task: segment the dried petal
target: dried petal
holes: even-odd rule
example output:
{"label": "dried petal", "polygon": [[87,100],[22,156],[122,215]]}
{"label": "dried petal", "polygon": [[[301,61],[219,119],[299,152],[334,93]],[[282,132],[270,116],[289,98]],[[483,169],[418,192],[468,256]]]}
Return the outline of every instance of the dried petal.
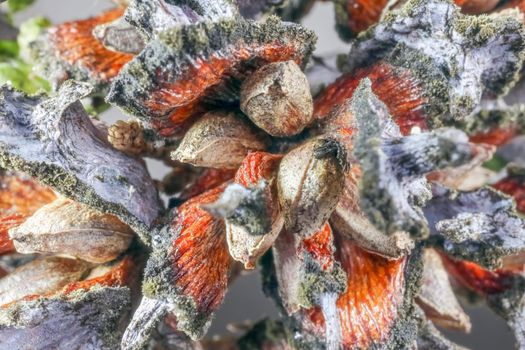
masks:
{"label": "dried petal", "polygon": [[343,150],[337,141],[329,138],[320,138],[311,140],[289,152],[281,161],[277,178],[277,182],[280,203],[284,217],[286,230],[306,237],[311,235],[320,229],[330,216],[338,202],[344,183],[343,163],[345,158],[342,154]]}
{"label": "dried petal", "polygon": [[185,332],[193,339],[201,338],[208,327],[212,316],[221,303],[226,292],[231,262],[226,241],[223,223],[200,207],[216,201],[224,190],[225,184],[202,194],[189,200],[175,210],[173,220],[169,226],[163,228],[156,236],[151,254],[146,267],[143,285],[143,300],[126,332],[122,344],[123,348],[133,348],[146,342],[153,328],[169,310],[176,316],[178,330]]}
{"label": "dried petal", "polygon": [[13,302],[29,295],[40,295],[57,291],[71,282],[80,280],[88,271],[90,265],[83,261],[58,257],[45,257],[31,262],[18,268],[5,277],[0,280],[0,306]]}
{"label": "dried petal", "polygon": [[475,262],[487,268],[494,268],[500,265],[502,257],[514,254],[525,248],[525,224],[516,212],[513,200],[489,188],[485,188],[468,192],[458,192],[434,185],[433,190],[434,197],[427,205],[424,210],[433,238],[444,251],[454,257]]}
{"label": "dried petal", "polygon": [[[429,98],[441,111],[438,115],[434,115],[435,123],[451,121],[450,117],[460,120],[470,114],[479,103],[483,95],[497,96],[506,93],[516,80],[523,64],[523,52],[525,48],[525,34],[521,18],[514,12],[508,12],[486,16],[475,17],[461,14],[458,8],[446,0],[436,0],[426,1],[410,0],[399,10],[392,13],[376,26],[358,38],[349,55],[348,69],[352,70],[384,59],[394,65],[407,67],[431,89],[426,91]],[[432,21],[427,20],[432,13]]]}
{"label": "dried petal", "polygon": [[294,24],[284,24],[274,18],[263,23],[240,21],[223,21],[215,23],[200,23],[189,26],[177,26],[159,34],[157,38],[149,42],[144,51],[125,67],[113,84],[107,100],[117,105],[126,111],[146,121],[163,136],[170,136],[181,130],[188,119],[197,114],[201,114],[205,105],[207,110],[216,105],[230,105],[237,102],[240,83],[258,67],[269,62],[293,60],[300,63],[306,60],[313,46],[313,34]]}
{"label": "dried petal", "polygon": [[82,204],[61,198],[44,206],[37,211],[21,225],[10,230],[9,234],[18,252],[26,254],[33,253],[53,253],[64,254],[95,263],[103,263],[113,260],[127,249],[133,238],[133,231],[114,216],[101,213]]}
{"label": "dried petal", "polygon": [[54,200],[56,196],[52,190],[28,178],[24,178],[15,174],[8,174],[0,173],[0,255],[14,250],[14,245],[8,234],[9,229],[18,226],[37,210],[42,206]]}
{"label": "dried petal", "polygon": [[424,266],[422,280],[422,286],[417,298],[417,303],[423,310],[426,316],[434,323],[442,327],[462,331],[467,333],[470,332],[471,326],[470,320],[468,316],[461,307],[453,291],[439,254],[433,250],[427,249],[423,255]]}
{"label": "dried petal", "polygon": [[116,76],[124,65],[132,59],[133,55],[115,52],[107,49],[102,44],[92,33],[96,26],[114,21],[123,15],[123,8],[116,8],[100,15],[89,19],[65,23],[51,29],[33,44],[33,55],[39,69],[46,78],[58,86],[68,79],[72,78],[81,81],[90,81],[96,85],[103,86]]}
{"label": "dried petal", "polygon": [[265,141],[261,134],[248,122],[239,113],[224,111],[215,111],[207,113],[203,116],[187,131],[178,148],[170,155],[174,160],[200,167],[225,168],[237,168],[242,162],[245,157],[250,151],[261,150],[265,149]]}
{"label": "dried petal", "polygon": [[150,226],[157,217],[161,208],[153,182],[143,164],[138,160],[115,150],[109,145],[84,110],[78,99],[88,94],[90,89],[86,84],[67,82],[56,97],[43,101],[42,97],[28,97],[7,87],[3,87],[0,108],[0,166],[9,169],[16,169],[27,173],[66,196],[104,212],[112,213],[128,224],[147,241]]}
{"label": "dried petal", "polygon": [[424,317],[422,314],[420,317],[420,322],[418,330],[418,337],[416,346],[418,350],[437,350],[435,349],[444,350],[468,350],[468,349],[458,345],[445,338],[436,328],[433,324]]}
{"label": "dried petal", "polygon": [[273,136],[284,137],[298,134],[313,121],[313,103],[308,81],[301,69],[294,61],[271,63],[259,69],[244,81],[240,94],[240,108],[257,126]]}

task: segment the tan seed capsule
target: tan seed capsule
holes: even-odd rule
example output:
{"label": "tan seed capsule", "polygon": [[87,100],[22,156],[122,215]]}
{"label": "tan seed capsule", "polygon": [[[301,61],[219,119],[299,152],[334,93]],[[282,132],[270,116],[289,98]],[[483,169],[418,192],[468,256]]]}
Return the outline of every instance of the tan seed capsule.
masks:
{"label": "tan seed capsule", "polygon": [[95,263],[104,263],[114,259],[127,249],[133,238],[133,231],[113,215],[102,213],[87,206],[64,198],[60,198],[41,208],[21,225],[12,229],[9,233],[14,242],[15,248],[19,253],[53,253],[64,254]]}
{"label": "tan seed capsule", "polygon": [[244,82],[241,89],[240,101],[241,109],[256,125],[272,136],[282,137],[294,135],[299,133],[312,122],[313,104],[308,80],[297,64],[293,61],[279,62],[269,64],[259,69]]}
{"label": "tan seed capsule", "polygon": [[201,167],[221,168],[236,168],[241,164],[247,153],[258,150],[264,150],[266,145],[263,137],[260,132],[238,113],[230,111],[214,111],[206,114],[197,121],[188,131],[176,151],[171,154],[172,158],[181,162],[190,164]]}
{"label": "tan seed capsule", "polygon": [[90,267],[88,263],[78,260],[59,257],[46,257],[34,260],[16,269],[8,275],[0,279],[0,305],[4,305],[22,298],[29,295],[39,295],[56,291],[68,284],[79,280],[87,273]]}
{"label": "tan seed capsule", "polygon": [[344,173],[342,161],[345,157],[338,143],[331,139],[314,139],[288,153],[280,163],[277,180],[279,199],[285,219],[285,229],[295,232],[307,237],[319,230],[327,220],[336,206],[343,189],[344,181]]}

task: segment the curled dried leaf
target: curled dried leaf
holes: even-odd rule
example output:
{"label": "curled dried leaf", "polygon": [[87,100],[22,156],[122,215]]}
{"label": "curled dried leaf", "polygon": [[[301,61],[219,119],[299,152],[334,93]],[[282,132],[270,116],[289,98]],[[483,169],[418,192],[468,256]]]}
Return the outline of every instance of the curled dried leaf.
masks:
{"label": "curled dried leaf", "polygon": [[33,253],[47,253],[64,254],[95,263],[103,263],[113,260],[127,249],[133,238],[133,231],[113,215],[101,213],[84,205],[64,198],[60,198],[44,206],[37,211],[21,225],[10,230],[9,234],[18,252],[26,254]]}
{"label": "curled dried leaf", "polygon": [[215,111],[207,113],[203,116],[187,131],[178,148],[171,155],[174,160],[200,167],[225,168],[237,168],[242,162],[245,157],[250,151],[263,150],[266,146],[264,138],[257,130],[238,113],[225,111]]}
{"label": "curled dried leaf", "polygon": [[15,349],[27,347],[37,350],[42,350],[54,348],[74,349],[84,347],[88,347],[104,349],[117,348],[122,334],[121,326],[126,320],[126,316],[131,309],[129,288],[96,286],[89,291],[68,295],[58,295],[48,298],[40,298],[14,303],[5,308],[0,309],[0,343],[3,347]]}

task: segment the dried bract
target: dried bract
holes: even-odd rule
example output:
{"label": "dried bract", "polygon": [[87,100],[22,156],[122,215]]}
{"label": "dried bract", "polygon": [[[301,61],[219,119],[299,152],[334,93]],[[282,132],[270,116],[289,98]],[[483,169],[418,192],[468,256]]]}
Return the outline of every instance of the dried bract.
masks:
{"label": "dried bract", "polygon": [[67,23],[51,28],[32,44],[32,58],[42,75],[52,82],[56,88],[68,79],[76,79],[82,81],[88,81],[99,87],[107,86],[108,82],[116,76],[124,65],[132,59],[133,55],[109,50],[92,34],[93,30],[99,25],[111,22],[122,16],[123,11],[120,7],[89,19]]}
{"label": "dried bract", "polygon": [[272,136],[282,137],[296,135],[312,122],[313,104],[308,80],[297,64],[293,61],[270,63],[255,72],[244,81],[240,94],[240,106],[242,111],[259,127]]}
{"label": "dried bract", "polygon": [[[401,9],[393,12],[377,25],[358,38],[348,56],[348,66],[350,70],[369,65],[378,60],[385,59],[395,65],[409,67],[427,86],[427,94],[440,111],[435,110],[442,122],[449,118],[460,119],[470,114],[484,95],[496,96],[506,93],[516,80],[523,63],[523,53],[525,46],[525,34],[520,16],[512,12],[477,17],[464,15],[450,2],[442,0],[421,1],[410,0]],[[433,21],[428,21],[428,13],[432,13]]]}
{"label": "dried bract", "polygon": [[182,131],[187,120],[216,106],[220,108],[237,103],[240,83],[257,68],[269,62],[294,60],[299,63],[304,63],[310,54],[315,39],[312,33],[295,24],[285,24],[273,17],[262,23],[233,20],[174,27],[159,34],[157,38],[149,42],[143,52],[131,61],[113,83],[107,100],[148,123],[163,136],[170,136]]}

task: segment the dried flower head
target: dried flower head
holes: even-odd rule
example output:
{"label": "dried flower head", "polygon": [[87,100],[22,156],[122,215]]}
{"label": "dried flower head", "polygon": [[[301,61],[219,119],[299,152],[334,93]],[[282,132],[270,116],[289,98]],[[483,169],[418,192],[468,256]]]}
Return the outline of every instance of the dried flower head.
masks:
{"label": "dried flower head", "polygon": [[[10,37],[0,39],[0,78],[27,92],[5,85],[0,90],[0,349],[150,349],[233,350],[461,349],[435,327],[468,332],[473,326],[455,296],[459,292],[484,302],[507,322],[520,349],[525,347],[525,213],[523,142],[525,119],[522,74],[525,52],[524,1],[436,0],[334,0],[339,34],[351,41],[349,55],[311,58],[316,35],[297,23],[316,0],[116,0],[117,7],[92,18],[54,26],[42,19],[23,25],[18,42],[13,41],[15,29],[0,16],[0,25]],[[278,321],[265,320],[236,327],[239,337],[204,338],[233,280],[259,265],[266,293],[280,309]],[[111,103],[137,118],[106,125],[99,113]],[[160,159],[169,169],[163,180],[153,180],[143,158]],[[21,9],[26,1],[9,0],[10,11]],[[38,70],[54,85],[32,77]],[[39,86],[48,87],[49,93],[34,94]],[[500,98],[512,90],[506,102]]]}

